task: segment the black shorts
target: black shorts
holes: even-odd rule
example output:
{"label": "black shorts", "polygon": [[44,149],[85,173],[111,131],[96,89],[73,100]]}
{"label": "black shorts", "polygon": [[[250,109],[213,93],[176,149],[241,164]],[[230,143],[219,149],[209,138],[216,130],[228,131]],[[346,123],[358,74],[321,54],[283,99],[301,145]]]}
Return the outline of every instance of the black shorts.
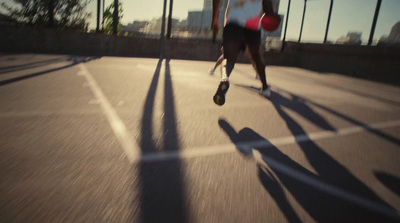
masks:
{"label": "black shorts", "polygon": [[[246,49],[246,43],[245,45],[244,40],[241,44],[240,49],[240,51],[244,52]],[[223,45],[221,48],[221,52],[223,53],[224,52],[223,49]]]}
{"label": "black shorts", "polygon": [[241,45],[241,50],[244,50],[246,45],[253,45],[257,47],[257,48],[260,46],[261,42],[261,31],[259,30],[252,30],[241,27],[235,24],[229,23],[231,24],[227,24],[224,28],[223,35],[223,45],[224,45],[233,41],[236,42]]}

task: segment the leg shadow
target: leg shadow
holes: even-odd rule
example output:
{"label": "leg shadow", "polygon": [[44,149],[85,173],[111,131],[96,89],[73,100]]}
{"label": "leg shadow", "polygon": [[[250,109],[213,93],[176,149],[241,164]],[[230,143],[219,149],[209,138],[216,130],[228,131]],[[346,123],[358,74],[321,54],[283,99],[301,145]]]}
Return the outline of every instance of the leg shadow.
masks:
{"label": "leg shadow", "polygon": [[[267,146],[251,148],[257,150],[261,153],[263,162],[272,170],[267,172],[265,168],[259,168],[259,176],[261,183],[275,201],[286,218],[290,222],[300,222],[299,218],[294,209],[290,204],[283,192],[283,188],[286,188],[290,193],[310,216],[317,222],[395,222],[400,219],[395,210],[387,205],[382,201],[369,189],[370,194],[367,198],[375,197],[375,202],[386,209],[389,212],[394,214],[390,217],[375,210],[375,212],[359,203],[355,202],[351,199],[347,199],[343,196],[338,196],[330,190],[327,190],[320,185],[326,185],[325,179],[327,178],[314,173],[300,165],[282,152],[270,142],[249,128],[245,128],[237,132],[224,120],[220,120],[219,123],[221,127],[236,145],[239,150],[244,142],[257,141],[264,141],[263,145]],[[336,165],[325,168],[332,169],[332,176],[328,177],[331,181],[342,174],[341,166]],[[319,163],[318,169],[323,169],[322,165],[331,165],[325,162],[327,158]],[[360,182],[357,186],[363,190],[367,187]],[[334,180],[335,184],[329,184],[335,186],[340,183]],[[274,173],[277,179],[273,178]],[[336,167],[339,170],[335,171]],[[303,144],[308,146],[310,144]]]}
{"label": "leg shadow", "polygon": [[[363,123],[352,118],[333,109],[322,105],[305,98],[303,98],[287,91],[278,88],[279,91],[284,92],[290,95],[293,99],[298,101],[304,104],[304,105],[309,104],[310,104],[319,108],[340,118],[356,125],[363,128],[365,130],[397,145],[400,145],[400,139],[397,138],[389,135],[377,129],[370,127]],[[279,101],[279,99],[280,95],[276,93],[274,94],[275,100],[275,101]]]}
{"label": "leg shadow", "polygon": [[[294,223],[301,222],[300,218],[295,211],[292,206],[288,201],[285,193],[283,188],[279,182],[270,171],[266,168],[258,164],[258,176],[262,184],[265,189],[271,196],[274,200],[284,215],[288,222]],[[249,128],[244,128],[237,133],[229,123],[224,120],[220,119],[219,124],[220,126],[230,138],[232,142],[236,145],[236,147],[241,154],[247,157],[253,157],[252,150],[254,148],[247,148],[242,146],[242,143],[248,141],[263,141],[267,142],[267,140],[262,137]]]}
{"label": "leg shadow", "polygon": [[[334,185],[339,188],[366,199],[386,208],[387,210],[395,212],[395,210],[378,197],[371,189],[356,177],[346,168],[334,159],[310,139],[309,140],[298,142],[298,144],[304,153],[309,162],[316,172],[321,180],[331,185]],[[288,128],[294,136],[301,135],[307,135],[306,131],[287,113],[281,108],[284,107],[290,108],[300,114],[302,114],[301,110],[311,110],[302,98],[296,96],[291,93],[292,100],[286,98],[274,92],[272,94],[271,101],[276,109],[281,118],[285,121]],[[367,219],[370,220],[377,216],[374,215]],[[322,117],[317,117],[316,120],[322,120]],[[360,209],[360,215],[364,212]],[[300,102],[301,106],[297,106]]]}
{"label": "leg shadow", "polygon": [[383,184],[389,189],[393,192],[400,196],[400,178],[399,178],[383,172],[375,172],[375,175],[379,181]]}

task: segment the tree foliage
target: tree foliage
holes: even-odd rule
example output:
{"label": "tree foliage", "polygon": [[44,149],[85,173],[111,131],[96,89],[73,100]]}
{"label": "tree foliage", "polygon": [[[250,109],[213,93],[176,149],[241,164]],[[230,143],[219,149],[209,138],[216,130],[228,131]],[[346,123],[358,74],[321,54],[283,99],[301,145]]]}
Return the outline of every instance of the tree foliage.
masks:
{"label": "tree foliage", "polygon": [[[104,16],[104,32],[108,34],[112,34],[113,32],[113,26],[114,6],[114,2],[113,2],[105,9]],[[123,8],[122,3],[118,3],[118,26],[117,31],[118,29],[118,35],[121,31],[121,20],[123,17]]]}
{"label": "tree foliage", "polygon": [[75,29],[87,31],[88,27],[88,20],[92,14],[85,12],[85,8],[91,0],[13,0],[14,4],[10,5],[6,3],[1,4],[2,8],[6,10],[10,19],[14,20],[20,23],[36,27],[54,27],[64,29]]}

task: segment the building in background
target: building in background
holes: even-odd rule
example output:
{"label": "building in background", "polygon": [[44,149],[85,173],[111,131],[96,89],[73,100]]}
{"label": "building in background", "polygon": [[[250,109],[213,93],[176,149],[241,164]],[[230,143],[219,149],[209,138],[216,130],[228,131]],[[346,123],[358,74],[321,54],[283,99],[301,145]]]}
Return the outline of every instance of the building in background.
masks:
{"label": "building in background", "polygon": [[123,28],[124,31],[133,32],[138,32],[142,29],[146,27],[149,23],[149,21],[135,21],[132,23],[128,23],[128,25],[124,27]]}
{"label": "building in background", "polygon": [[204,0],[203,6],[203,10],[208,10],[212,11],[213,1],[214,0]]}
{"label": "building in background", "polygon": [[346,36],[343,36],[337,39],[336,44],[348,44],[357,45],[361,45],[362,41],[361,40],[362,33],[360,32],[348,32]]}
{"label": "building in background", "polygon": [[[212,20],[212,0],[204,0],[203,9],[199,11],[190,11],[188,12],[187,23],[188,29],[189,31],[202,32],[206,32],[210,29]],[[220,6],[218,18],[219,23],[222,25],[224,22],[224,18],[225,14],[226,6],[228,0],[222,0]]]}
{"label": "building in background", "polygon": [[391,29],[391,31],[389,35],[388,36],[384,36],[379,39],[378,44],[379,45],[400,45],[400,22],[397,22]]}

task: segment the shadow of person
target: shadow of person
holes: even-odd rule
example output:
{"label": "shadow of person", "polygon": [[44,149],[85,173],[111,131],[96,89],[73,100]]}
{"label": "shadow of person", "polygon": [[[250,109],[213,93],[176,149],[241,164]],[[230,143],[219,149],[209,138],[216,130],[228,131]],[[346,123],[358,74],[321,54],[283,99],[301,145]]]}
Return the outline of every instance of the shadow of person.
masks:
{"label": "shadow of person", "polygon": [[[382,138],[383,139],[393,143],[397,145],[400,145],[400,139],[392,136],[381,131],[368,125],[353,118],[347,115],[335,110],[331,108],[315,102],[309,99],[301,97],[285,90],[277,87],[274,88],[281,92],[288,94],[292,99],[291,101],[298,101],[307,106],[307,105],[311,105],[331,114],[348,122],[358,126],[362,128],[366,131]],[[273,93],[272,98],[275,98],[271,101],[280,101],[278,97],[283,97],[282,96],[274,92]],[[281,105],[284,105],[284,102],[280,102]],[[295,110],[300,110],[297,106]]]}
{"label": "shadow of person", "polygon": [[393,192],[400,196],[400,178],[394,176],[384,172],[378,171],[379,172],[375,172],[375,175],[379,181],[383,184],[389,189]]}
{"label": "shadow of person", "polygon": [[[279,182],[269,170],[261,165],[258,165],[258,176],[263,186],[268,192],[275,201],[281,211],[284,215],[288,222],[301,222],[301,221],[297,214],[287,199],[284,190]],[[248,141],[253,141],[257,142],[262,141],[266,141],[264,138],[257,134],[252,130],[248,128],[244,128],[237,133],[229,123],[224,120],[220,119],[218,123],[230,138],[232,142],[236,145],[237,151],[247,158],[252,158],[253,156],[252,148],[243,145],[242,143]]]}
{"label": "shadow of person", "polygon": [[[310,139],[298,143],[298,144],[304,153],[312,167],[316,170],[319,176],[326,182],[330,184],[337,185],[344,189],[352,192],[364,197],[367,197],[372,200],[381,201],[374,193],[359,180],[355,176],[351,174],[349,170],[339,163]],[[291,105],[291,100],[278,94],[279,93],[272,92],[271,101],[281,118],[285,121],[288,128],[291,132],[293,136],[302,135],[307,135],[307,132],[286,112],[282,108],[282,106],[289,107],[293,110],[298,110],[297,106],[301,100],[297,97],[292,96],[294,102]],[[308,106],[303,102],[299,109],[303,109]],[[318,116],[317,120],[322,120],[322,118]]]}
{"label": "shadow of person", "polygon": [[[315,125],[324,130],[332,131],[336,131],[334,127],[327,121],[310,107],[305,103],[304,99],[295,95],[291,94],[291,98],[284,97],[278,94],[271,90],[271,95],[270,100],[273,102],[279,102],[279,106],[287,108],[300,115],[311,123]],[[237,84],[235,85],[253,92],[257,92],[261,89],[251,86]]]}
{"label": "shadow of person", "polygon": [[301,220],[289,202],[286,196],[284,189],[280,184],[278,180],[267,168],[261,165],[258,165],[258,175],[259,179],[263,186],[273,198],[284,215],[288,222],[295,223],[302,222]]}
{"label": "shadow of person", "polygon": [[321,116],[305,103],[305,102],[302,98],[295,95],[289,95],[292,97],[290,98],[285,97],[273,91],[271,93],[271,101],[275,107],[279,107],[280,109],[283,107],[287,108],[297,113],[306,119],[311,123],[325,130],[334,131],[335,131],[335,128]]}
{"label": "shadow of person", "polygon": [[[237,133],[229,123],[224,120],[219,120],[219,125],[223,129],[240,152],[244,155],[249,156],[253,155],[252,151],[256,150],[260,152],[263,165],[267,165],[269,169],[259,167],[258,175],[263,186],[275,201],[278,206],[289,222],[301,222],[296,211],[287,199],[284,193],[284,187],[288,191],[311,217],[318,222],[394,222],[400,219],[396,211],[381,201],[370,189],[367,198],[374,197],[373,201],[361,198],[351,193],[338,189],[336,178],[340,179],[343,169],[339,164],[329,167],[332,171],[331,181],[336,183],[329,184],[323,180],[326,178],[312,172],[299,164],[282,152],[270,142],[249,128],[244,128]],[[362,189],[367,187],[360,182],[352,187]],[[324,162],[320,162],[318,168],[326,164]],[[349,179],[351,184],[354,184],[354,180]],[[363,204],[364,200],[369,205]]]}

